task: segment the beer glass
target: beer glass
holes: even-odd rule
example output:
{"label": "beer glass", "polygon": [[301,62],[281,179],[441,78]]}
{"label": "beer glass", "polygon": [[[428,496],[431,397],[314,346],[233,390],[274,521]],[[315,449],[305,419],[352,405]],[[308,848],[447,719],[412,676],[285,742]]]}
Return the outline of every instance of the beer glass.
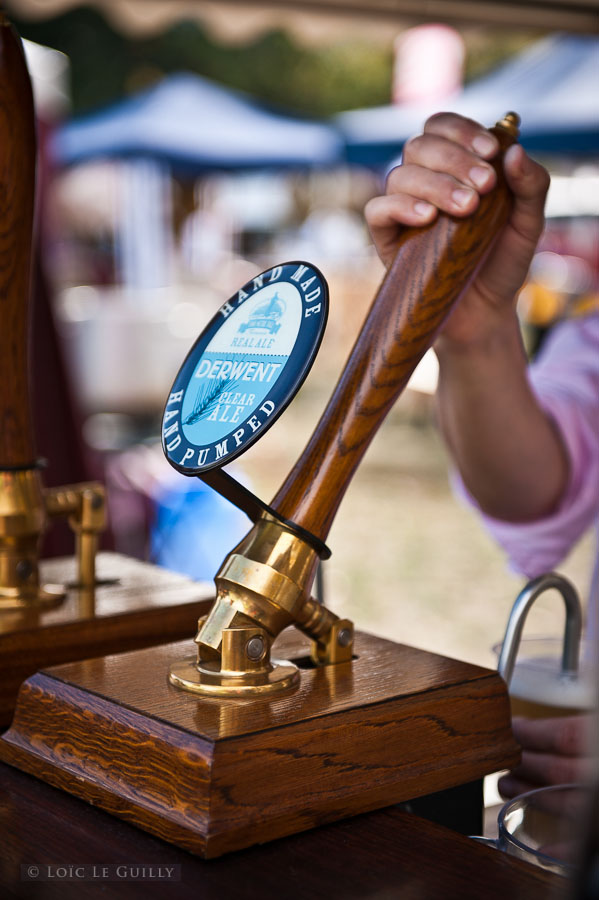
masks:
{"label": "beer glass", "polygon": [[[529,582],[517,597],[511,612],[502,644],[495,646],[498,653],[498,670],[508,686],[513,715],[541,718],[569,715],[592,710],[597,706],[597,663],[599,644],[595,641],[582,638],[582,612],[579,597],[573,585],[564,577],[555,573],[548,573]],[[556,590],[564,600],[566,614],[564,638],[522,638],[522,632],[527,615],[536,599],[547,590]]]}
{"label": "beer glass", "polygon": [[[575,672],[564,672],[562,668],[562,652],[563,642],[561,638],[534,637],[521,640],[509,686],[510,705],[513,716],[525,716],[529,718],[550,718],[591,711],[596,708],[598,696],[595,662],[599,648],[596,642],[586,639],[581,640],[578,668]],[[493,649],[499,655],[503,644],[496,644]]]}
{"label": "beer glass", "polygon": [[589,787],[581,784],[569,784],[543,787],[518,796],[505,803],[498,815],[498,837],[494,839],[475,837],[474,839],[547,870],[563,876],[570,876],[575,873],[580,862],[582,836],[585,832],[588,824],[591,797]]}

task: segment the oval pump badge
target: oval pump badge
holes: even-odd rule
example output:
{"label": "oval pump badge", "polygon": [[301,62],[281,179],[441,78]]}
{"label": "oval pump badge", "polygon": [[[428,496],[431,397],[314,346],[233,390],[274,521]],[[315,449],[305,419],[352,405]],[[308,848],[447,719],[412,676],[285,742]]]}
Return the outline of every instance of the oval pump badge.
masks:
{"label": "oval pump badge", "polygon": [[261,437],[285,409],[305,380],[320,346],[328,314],[328,289],[324,276],[313,266],[304,262],[290,262],[271,268],[253,278],[222,306],[193,345],[174,382],[164,410],[162,426],[162,443],[167,460],[180,472],[187,475],[197,475],[230,462]]}

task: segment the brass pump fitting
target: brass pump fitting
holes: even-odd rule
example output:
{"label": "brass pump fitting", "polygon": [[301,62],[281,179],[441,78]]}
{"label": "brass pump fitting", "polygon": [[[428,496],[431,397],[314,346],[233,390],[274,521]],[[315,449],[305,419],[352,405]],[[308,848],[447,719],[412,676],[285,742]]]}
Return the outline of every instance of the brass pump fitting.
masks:
{"label": "brass pump fitting", "polygon": [[45,527],[47,518],[40,475],[36,468],[31,469],[0,471],[0,607],[14,608],[24,604],[57,602],[64,593],[56,586],[50,586],[46,589],[40,589],[38,563],[40,537]]}
{"label": "brass pump fitting", "polygon": [[91,482],[67,487],[43,489],[39,469],[33,468],[18,470],[0,470],[0,608],[19,608],[24,606],[54,604],[65,596],[64,587],[56,585],[39,585],[39,544],[49,519],[65,515],[76,537],[78,568],[77,587],[93,588],[95,584],[95,559],[99,534],[105,527],[105,497],[103,485]]}
{"label": "brass pump fitting", "polygon": [[95,584],[95,558],[98,550],[99,534],[106,528],[106,503],[104,486],[97,482],[85,482],[68,486],[45,489],[44,495],[47,511],[50,518],[67,517],[69,525],[75,536],[75,552],[78,567],[77,588],[93,588]]}
{"label": "brass pump fitting", "polygon": [[170,670],[170,681],[177,686],[200,694],[238,696],[283,690],[295,685],[299,678],[296,665],[285,661],[270,660],[270,649],[273,641],[288,625],[294,624],[313,639],[312,658],[316,663],[335,662],[351,659],[353,632],[351,621],[341,620],[311,597],[310,592],[319,560],[316,550],[285,524],[264,512],[249,533],[227,557],[216,576],[217,597],[208,615],[200,620],[195,642],[198,648],[197,658],[175,663]]}
{"label": "brass pump fitting", "polygon": [[317,552],[284,525],[265,513],[240,543],[226,558],[215,578],[217,589],[216,601],[202,625],[196,638],[201,654],[203,647],[208,655],[221,652],[223,630],[229,628],[260,625],[273,639],[286,627],[297,619],[313,582],[318,562]]}

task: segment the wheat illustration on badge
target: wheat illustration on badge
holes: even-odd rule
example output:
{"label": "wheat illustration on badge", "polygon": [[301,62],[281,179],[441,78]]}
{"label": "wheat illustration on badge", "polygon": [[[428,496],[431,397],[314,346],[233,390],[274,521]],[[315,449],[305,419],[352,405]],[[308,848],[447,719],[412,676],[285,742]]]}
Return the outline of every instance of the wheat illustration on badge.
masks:
{"label": "wheat illustration on badge", "polygon": [[213,412],[219,405],[222,395],[226,392],[228,393],[235,388],[238,382],[227,382],[216,382],[211,385],[200,386],[197,391],[193,409],[183,422],[184,425],[193,425]]}

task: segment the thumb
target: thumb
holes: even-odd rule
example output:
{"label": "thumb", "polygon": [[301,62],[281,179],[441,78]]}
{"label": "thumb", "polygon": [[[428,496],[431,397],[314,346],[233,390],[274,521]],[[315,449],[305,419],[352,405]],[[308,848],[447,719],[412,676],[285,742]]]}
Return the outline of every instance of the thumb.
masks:
{"label": "thumb", "polygon": [[505,154],[504,163],[506,178],[514,196],[514,205],[510,221],[511,225],[523,238],[536,244],[544,225],[544,207],[550,180],[547,170],[528,156],[520,144],[514,144]]}

